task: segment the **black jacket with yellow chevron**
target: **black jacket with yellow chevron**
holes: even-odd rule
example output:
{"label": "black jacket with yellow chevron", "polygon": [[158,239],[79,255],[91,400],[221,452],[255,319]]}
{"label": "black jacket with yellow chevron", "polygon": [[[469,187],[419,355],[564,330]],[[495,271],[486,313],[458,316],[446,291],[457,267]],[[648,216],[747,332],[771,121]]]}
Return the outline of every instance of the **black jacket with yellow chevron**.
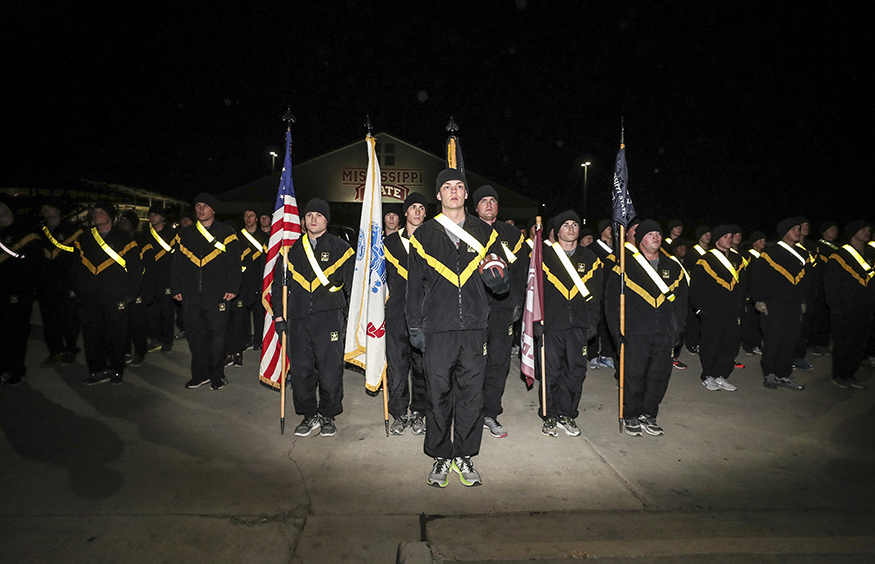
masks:
{"label": "black jacket with yellow chevron", "polygon": [[84,231],[65,219],[53,231],[43,224],[38,233],[42,242],[42,252],[44,260],[40,261],[41,268],[40,292],[67,294],[74,289],[73,280],[73,273],[78,261],[78,257],[75,246],[76,241]]}
{"label": "black jacket with yellow chevron", "polygon": [[40,239],[36,232],[21,221],[14,221],[10,226],[0,229],[0,242],[18,257],[11,255],[0,248],[0,294],[7,304],[10,297],[24,295],[33,296],[37,288],[36,280],[39,266],[42,261]]}
{"label": "black jacket with yellow chevron", "polygon": [[553,247],[545,244],[543,249],[544,297],[544,331],[549,332],[556,332],[574,328],[585,328],[590,336],[595,334],[599,320],[603,287],[603,263],[593,252],[582,246],[578,245],[572,255],[568,258],[573,269],[592,296],[588,301],[583,297]]}
{"label": "black jacket with yellow chevron", "polygon": [[491,226],[498,232],[499,242],[503,251],[498,255],[507,262],[510,270],[510,280],[509,291],[499,296],[486,289],[493,301],[492,307],[513,310],[517,305],[522,305],[524,297],[529,264],[529,258],[531,250],[525,243],[525,239],[519,229],[509,224],[496,220]]}
{"label": "black jacket with yellow chevron", "polygon": [[169,284],[172,266],[173,257],[178,246],[178,242],[177,237],[178,233],[177,229],[165,224],[161,231],[154,233],[171,249],[168,252],[161,243],[155,239],[151,229],[147,226],[144,232],[146,237],[142,238],[152,247],[153,251],[150,255],[149,259],[144,265],[149,276],[154,280],[156,284]]}
{"label": "black jacket with yellow chevron", "polygon": [[215,219],[207,230],[214,239],[225,247],[224,251],[211,244],[197,228],[197,223],[182,228],[178,235],[178,248],[173,254],[170,283],[172,295],[182,294],[184,300],[186,295],[199,294],[224,295],[226,293],[239,294],[241,282],[240,244],[235,229]]}
{"label": "black jacket with yellow chevron", "polygon": [[385,318],[403,319],[406,302],[406,293],[408,273],[409,239],[404,229],[385,237],[383,243],[386,265],[388,296],[385,306]]}
{"label": "black jacket with yellow chevron", "polygon": [[856,308],[862,311],[868,310],[870,315],[872,308],[875,304],[875,278],[872,274],[873,263],[871,255],[867,257],[867,252],[857,253],[867,265],[866,269],[850,251],[843,247],[839,247],[831,253],[826,265],[824,280],[824,287],[827,304],[832,311],[839,315],[849,313]]}
{"label": "black jacket with yellow chevron", "polygon": [[[746,277],[744,262],[740,254],[735,252],[728,252],[724,253],[715,248],[708,251],[705,255],[700,257],[690,275],[691,279],[689,293],[692,307],[703,313],[712,313],[736,315],[740,313],[745,303],[745,291],[744,281]],[[735,271],[734,275],[719,259],[716,253],[721,253]]]}
{"label": "black jacket with yellow chevron", "polygon": [[143,267],[140,258],[140,249],[136,242],[127,234],[117,229],[113,228],[105,234],[100,235],[106,245],[114,251],[124,263],[124,267],[103,249],[94,237],[94,229],[87,230],[76,240],[79,261],[75,270],[76,292],[81,296],[92,294],[114,294],[129,302],[135,299],[140,289],[143,275]]}
{"label": "black jacket with yellow chevron", "polygon": [[[483,257],[462,240],[457,249],[444,228],[436,219],[430,219],[418,228],[411,239],[411,249],[408,266],[407,302],[405,311],[408,327],[421,329],[431,333],[452,331],[486,329],[491,298],[477,268]],[[466,214],[462,228],[483,246],[486,252],[503,256],[498,234],[492,227],[474,216]]]}
{"label": "black jacket with yellow chevron", "polygon": [[[663,294],[650,276],[633,257],[633,253],[626,248],[625,253],[626,283],[625,296],[625,334],[644,335],[652,335],[656,334],[673,336],[683,331],[685,323],[688,294],[688,287],[680,264],[659,253],[656,273],[674,296],[674,300],[670,300]],[[615,264],[608,275],[604,299],[606,316],[609,331],[616,336],[620,333],[620,264]]]}
{"label": "black jacket with yellow chevron", "polygon": [[781,245],[775,244],[763,250],[758,260],[751,263],[751,302],[781,302],[799,304],[805,303],[808,299],[811,280],[810,272],[811,266],[810,258],[804,250],[794,246],[794,251],[802,257],[802,261]]}
{"label": "black jacket with yellow chevron", "polygon": [[[242,274],[241,295],[245,296],[255,294],[259,296],[262,292],[262,285],[266,255],[266,249],[270,235],[257,227],[254,233],[247,233],[245,226],[238,235],[241,245],[241,260]],[[256,240],[254,244],[250,239],[247,234]]]}
{"label": "black jacket with yellow chevron", "polygon": [[[288,254],[289,269],[287,275],[288,294],[286,319],[302,319],[314,312],[330,311],[347,308],[355,265],[355,253],[346,242],[326,231],[316,239],[315,245],[312,249],[316,262],[328,280],[328,285],[323,285],[307,257],[303,243],[304,237],[299,238],[289,249]],[[283,260],[279,257],[276,264],[272,287],[272,306],[275,317],[282,317]]]}

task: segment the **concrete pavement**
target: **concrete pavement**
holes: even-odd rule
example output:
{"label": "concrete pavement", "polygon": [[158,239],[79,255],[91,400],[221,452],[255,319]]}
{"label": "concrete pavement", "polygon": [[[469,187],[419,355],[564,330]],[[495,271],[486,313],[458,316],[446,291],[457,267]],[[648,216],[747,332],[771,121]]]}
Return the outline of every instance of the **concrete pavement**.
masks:
{"label": "concrete pavement", "polygon": [[[548,438],[540,434],[536,390],[527,391],[515,375],[519,365],[514,361],[500,421],[510,430],[507,439],[494,439],[486,433],[476,464],[485,481],[480,488],[464,488],[456,478],[443,490],[424,484],[431,462],[422,452],[421,436],[385,437],[381,398],[366,396],[361,375],[346,371],[344,407],[335,437],[294,437],[292,430],[299,421],[289,402],[285,436],[279,436],[279,395],[257,384],[257,354],[246,352],[244,368],[226,370],[231,383],[220,391],[184,389],[190,358],[185,341],[178,341],[171,353],[150,353],[144,365],[126,370],[124,385],[81,386],[87,372],[82,365],[38,368],[47,353],[35,325],[28,353],[29,374],[22,386],[0,388],[0,553],[4,562],[41,562],[62,557],[66,562],[394,562],[401,544],[409,562],[427,553],[432,561],[503,562],[598,558],[615,561],[648,556],[656,561],[825,562],[839,554],[845,562],[872,560],[875,549],[871,524],[875,506],[875,390],[841,390],[829,381],[829,357],[809,357],[816,370],[793,375],[807,390],[767,390],[761,386],[757,357],[739,357],[750,364],[732,376],[738,392],[708,392],[700,383],[697,357],[682,357],[692,368],[675,372],[658,419],[667,435],[635,438],[618,433],[615,382],[609,370],[588,373],[578,422],[583,436]],[[869,383],[873,371],[865,367],[857,378]]]}

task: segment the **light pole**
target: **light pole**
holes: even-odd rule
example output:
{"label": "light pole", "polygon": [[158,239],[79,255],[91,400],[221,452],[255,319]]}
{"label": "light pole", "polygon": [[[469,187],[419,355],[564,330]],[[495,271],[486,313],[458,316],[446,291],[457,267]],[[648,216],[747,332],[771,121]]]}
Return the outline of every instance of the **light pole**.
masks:
{"label": "light pole", "polygon": [[587,214],[587,192],[588,168],[591,164],[591,162],[587,161],[581,164],[584,169],[584,184],[583,207],[583,212],[585,218]]}
{"label": "light pole", "polygon": [[272,159],[271,175],[275,173],[275,160],[278,155],[275,151],[270,151],[270,155]]}

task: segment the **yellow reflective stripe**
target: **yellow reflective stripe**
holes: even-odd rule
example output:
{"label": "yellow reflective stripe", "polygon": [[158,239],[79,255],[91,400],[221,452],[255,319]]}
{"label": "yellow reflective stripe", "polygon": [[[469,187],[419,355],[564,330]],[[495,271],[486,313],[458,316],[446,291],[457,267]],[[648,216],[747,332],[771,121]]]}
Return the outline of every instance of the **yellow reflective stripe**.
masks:
{"label": "yellow reflective stripe", "polygon": [[54,246],[63,251],[68,252],[74,252],[74,247],[65,245],[62,244],[53,237],[48,227],[44,225],[42,228],[43,231],[49,240]]}
{"label": "yellow reflective stripe", "polygon": [[150,231],[153,237],[164,250],[166,252],[173,252],[171,246],[166,243],[155,230],[153,226],[150,223]]}
{"label": "yellow reflective stripe", "polygon": [[[485,256],[486,250],[474,237],[447,217],[442,214],[438,214],[435,218],[445,229],[453,233],[456,237],[465,242],[478,254],[481,260]],[[494,236],[490,238],[493,240]]]}
{"label": "yellow reflective stripe", "polygon": [[217,249],[223,252],[226,250],[225,246],[210,234],[200,221],[197,221],[196,224],[198,230],[209,243]]}
{"label": "yellow reflective stripe", "polygon": [[[662,294],[670,301],[674,301],[675,297],[669,289],[667,285],[661,279],[658,274],[645,257],[639,252],[634,252],[633,257],[656,285]],[[628,277],[626,278],[627,284],[629,283]]]}
{"label": "yellow reflective stripe", "polygon": [[327,277],[316,260],[307,234],[303,235],[303,245],[306,256],[315,274],[320,281],[322,285],[327,286],[329,282]]}
{"label": "yellow reflective stripe", "polygon": [[845,244],[842,248],[848,252],[857,262],[860,266],[866,273],[869,278],[872,278],[875,273],[873,270],[872,266],[869,265],[857,251],[854,247],[849,244]]}
{"label": "yellow reflective stripe", "polygon": [[750,249],[748,252],[757,258],[760,258],[761,254],[757,251],[753,249]]}
{"label": "yellow reflective stripe", "polygon": [[514,263],[517,259],[513,252],[509,248],[505,241],[501,241],[501,246],[504,251],[508,264]]}
{"label": "yellow reflective stripe", "polygon": [[770,254],[763,252],[761,256],[770,266],[783,276],[793,285],[797,285],[802,279],[805,273],[804,267],[795,278],[783,267],[775,262],[769,255]]}
{"label": "yellow reflective stripe", "polygon": [[533,240],[529,238],[530,239],[526,239],[525,243],[531,248],[529,249],[533,248],[534,242]]}
{"label": "yellow reflective stripe", "polygon": [[520,236],[517,241],[517,242],[512,250],[512,252],[516,255],[520,251],[525,240],[525,239],[521,233]]}
{"label": "yellow reflective stripe", "polygon": [[385,257],[395,268],[398,273],[404,280],[408,280],[408,272],[406,268],[401,265],[399,260],[392,254],[388,248],[384,246],[384,253]]}
{"label": "yellow reflective stripe", "polygon": [[[452,270],[435,258],[427,253],[415,236],[410,239],[410,242],[419,255],[425,260],[428,265],[452,284],[458,287],[462,287],[478,267],[482,257],[478,254],[472,259],[462,273],[458,275]],[[498,234],[494,230],[487,245],[487,248],[493,244]]]}
{"label": "yellow reflective stripe", "polygon": [[706,252],[699,244],[695,244],[693,248],[695,250],[701,255],[699,256],[703,256]]}
{"label": "yellow reflective stripe", "polygon": [[689,285],[690,281],[690,278],[688,273],[684,267],[681,261],[676,257],[672,255],[672,256],[669,257],[679,265],[688,285]]}
{"label": "yellow reflective stripe", "polygon": [[575,271],[567,255],[558,242],[554,242],[551,246],[560,262],[585,300],[591,299],[591,294]]}
{"label": "yellow reflective stripe", "polygon": [[801,256],[797,251],[782,241],[778,241],[778,245],[786,249],[798,259],[803,266],[808,261]]}
{"label": "yellow reflective stripe", "polygon": [[863,278],[851,265],[847,264],[841,256],[837,253],[833,253],[829,258],[835,261],[856,280],[863,286],[866,287],[868,284],[869,278]]}
{"label": "yellow reflective stripe", "polygon": [[[253,246],[257,249],[261,249],[262,252],[267,252],[266,246],[265,246],[260,243],[249,233],[247,229],[244,228],[242,231],[243,234]],[[252,257],[257,259],[257,256]]]}
{"label": "yellow reflective stripe", "polygon": [[719,284],[729,291],[732,291],[737,281],[734,279],[729,282],[727,282],[718,275],[711,267],[705,259],[700,259],[697,263],[697,265],[702,265],[706,273],[710,276]]}
{"label": "yellow reflective stripe", "polygon": [[735,282],[738,282],[739,278],[738,272],[724,255],[716,249],[712,249],[710,252],[715,255],[718,259],[723,265],[731,274]]}
{"label": "yellow reflective stripe", "polygon": [[[405,249],[405,251],[409,256],[410,247],[410,243],[409,238],[405,238],[404,235],[404,228],[402,228],[399,232],[399,237]],[[405,274],[405,278],[406,280],[406,276]]]}
{"label": "yellow reflective stripe", "polygon": [[[126,272],[126,261],[119,255],[106,243],[99,233],[96,227],[91,229],[93,237],[98,244],[111,259],[122,267]],[[127,246],[125,250],[127,250]]]}

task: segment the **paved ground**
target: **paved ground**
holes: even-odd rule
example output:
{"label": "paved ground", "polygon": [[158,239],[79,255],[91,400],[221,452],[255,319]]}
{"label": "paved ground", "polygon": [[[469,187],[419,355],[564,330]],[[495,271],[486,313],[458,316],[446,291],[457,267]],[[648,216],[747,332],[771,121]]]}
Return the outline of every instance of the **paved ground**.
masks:
{"label": "paved ground", "polygon": [[[245,353],[246,368],[227,370],[231,383],[220,391],[184,389],[190,357],[184,340],[170,354],[152,353],[144,365],[126,371],[124,385],[80,386],[86,374],[83,364],[39,369],[46,351],[35,325],[28,353],[29,373],[24,385],[0,388],[0,557],[3,562],[214,562],[394,563],[400,545],[409,562],[555,562],[586,558],[625,562],[645,556],[652,562],[870,562],[875,556],[875,425],[875,391],[841,390],[829,381],[829,357],[810,357],[816,370],[795,375],[806,391],[766,390],[761,386],[757,360],[732,376],[739,392],[709,392],[700,385],[695,357],[683,357],[694,369],[675,372],[659,418],[666,436],[633,438],[617,432],[615,381],[607,370],[589,372],[578,420],[584,436],[549,438],[540,435],[536,394],[511,377],[501,421],[510,430],[507,439],[485,438],[477,464],[485,485],[468,489],[455,480],[444,490],[424,485],[431,461],[422,453],[421,436],[385,437],[381,399],[365,395],[361,375],[347,371],[345,406],[335,438],[295,438],[291,431],[299,419],[289,410],[285,436],[279,436],[279,395],[257,384],[255,353]],[[869,382],[873,372],[866,367],[857,376]]]}

